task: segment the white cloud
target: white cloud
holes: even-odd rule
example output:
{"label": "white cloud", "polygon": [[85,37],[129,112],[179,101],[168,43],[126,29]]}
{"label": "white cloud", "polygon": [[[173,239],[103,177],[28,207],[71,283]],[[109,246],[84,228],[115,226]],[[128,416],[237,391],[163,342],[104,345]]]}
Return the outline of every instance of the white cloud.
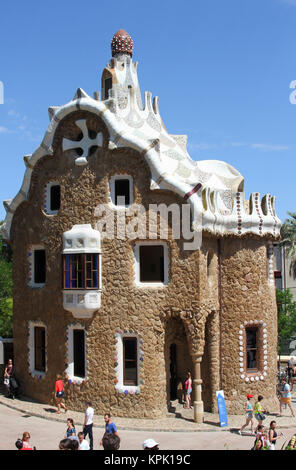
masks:
{"label": "white cloud", "polygon": [[296,6],[296,0],[280,0],[281,2],[281,3],[289,5]]}
{"label": "white cloud", "polygon": [[[24,138],[31,142],[41,142],[42,138],[40,128],[37,127],[31,119],[29,119],[27,115],[23,115],[19,112],[12,108],[8,112],[9,117],[14,124],[14,130],[9,132],[15,132],[20,138]],[[1,128],[0,131],[1,133]]]}
{"label": "white cloud", "polygon": [[251,144],[251,148],[258,149],[265,151],[277,151],[290,150],[291,148],[290,146],[282,145],[265,144],[261,143],[256,143],[258,144]]}
{"label": "white cloud", "polygon": [[212,150],[218,150],[222,148],[227,148],[231,147],[236,148],[245,148],[264,151],[285,151],[293,149],[291,146],[278,144],[256,143],[249,143],[237,141],[233,141],[231,142],[225,142],[218,144],[214,144],[206,142],[198,143],[188,143],[188,149],[192,151],[199,150],[197,151]]}
{"label": "white cloud", "polygon": [[243,142],[231,142],[229,145],[233,147],[243,147],[249,145]]}
{"label": "white cloud", "polygon": [[220,147],[216,144],[213,144],[204,142],[200,143],[194,143],[188,142],[188,148],[192,150],[208,150],[217,149]]}
{"label": "white cloud", "polygon": [[8,115],[12,117],[20,117],[20,114],[13,109],[11,109],[8,111]]}
{"label": "white cloud", "polygon": [[1,134],[5,133],[9,133],[10,132],[8,128],[3,126],[0,126],[0,133],[3,133]]}

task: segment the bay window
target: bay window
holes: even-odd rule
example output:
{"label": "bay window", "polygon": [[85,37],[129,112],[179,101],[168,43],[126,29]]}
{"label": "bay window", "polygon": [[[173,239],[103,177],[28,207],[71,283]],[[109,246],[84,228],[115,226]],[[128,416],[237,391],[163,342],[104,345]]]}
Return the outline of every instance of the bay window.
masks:
{"label": "bay window", "polygon": [[98,289],[98,253],[79,253],[77,254],[67,254],[63,255],[63,289]]}

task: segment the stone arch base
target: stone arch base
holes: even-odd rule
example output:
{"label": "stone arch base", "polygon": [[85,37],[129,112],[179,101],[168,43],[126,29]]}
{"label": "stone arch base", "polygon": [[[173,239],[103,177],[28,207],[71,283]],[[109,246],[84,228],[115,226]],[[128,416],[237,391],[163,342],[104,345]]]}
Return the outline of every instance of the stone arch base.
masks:
{"label": "stone arch base", "polygon": [[216,393],[220,388],[220,373],[219,340],[219,320],[217,312],[213,311],[207,317],[205,325],[205,341],[204,350],[201,363],[202,396],[202,398],[205,411],[214,413],[218,412],[217,400],[216,399]]}
{"label": "stone arch base", "polygon": [[[219,345],[219,334],[218,316],[215,309],[211,309],[204,305],[198,305],[194,312],[190,311],[181,312],[180,316],[183,321],[192,359],[193,367],[193,392],[194,420],[199,423],[203,422],[204,416],[204,405],[203,398],[206,398],[207,408],[208,406],[212,412],[215,408],[215,394],[216,388],[219,383]],[[208,389],[203,390],[203,380],[202,375],[206,380],[206,384],[208,384]]]}

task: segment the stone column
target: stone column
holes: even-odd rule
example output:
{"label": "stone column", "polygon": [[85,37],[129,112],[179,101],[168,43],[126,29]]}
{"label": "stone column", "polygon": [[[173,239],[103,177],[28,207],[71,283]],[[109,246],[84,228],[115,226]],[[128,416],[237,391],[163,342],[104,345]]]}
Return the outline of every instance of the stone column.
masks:
{"label": "stone column", "polygon": [[194,375],[193,386],[194,390],[194,421],[197,423],[201,423],[203,422],[204,414],[204,407],[202,399],[202,387],[201,370],[200,363],[201,365],[202,356],[200,355],[198,356],[193,357]]}

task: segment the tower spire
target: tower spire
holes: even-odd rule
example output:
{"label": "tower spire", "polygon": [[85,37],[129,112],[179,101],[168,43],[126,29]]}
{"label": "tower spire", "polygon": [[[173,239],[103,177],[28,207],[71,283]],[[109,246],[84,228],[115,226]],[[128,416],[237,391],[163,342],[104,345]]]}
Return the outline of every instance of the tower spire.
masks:
{"label": "tower spire", "polygon": [[111,44],[112,57],[116,57],[117,54],[127,54],[131,57],[132,57],[133,45],[133,41],[131,37],[125,30],[121,29],[114,34]]}

